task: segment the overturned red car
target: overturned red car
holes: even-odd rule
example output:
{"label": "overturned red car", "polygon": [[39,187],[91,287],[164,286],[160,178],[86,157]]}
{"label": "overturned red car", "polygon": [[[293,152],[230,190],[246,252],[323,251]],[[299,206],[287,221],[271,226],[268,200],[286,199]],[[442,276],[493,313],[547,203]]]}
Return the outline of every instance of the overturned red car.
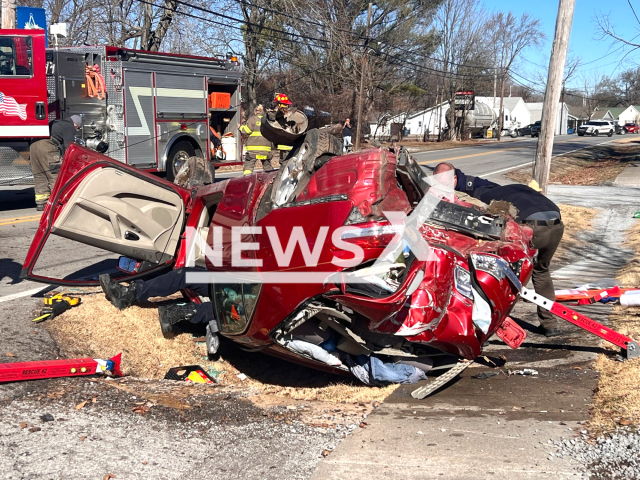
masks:
{"label": "overturned red car", "polygon": [[[508,316],[532,272],[531,232],[507,215],[496,215],[460,200],[448,201],[425,178],[420,167],[405,150],[372,149],[341,156],[338,142],[327,134],[312,129],[295,147],[278,173],[258,173],[186,189],[77,145],[70,147],[23,267],[22,276],[38,281],[68,285],[96,284],[82,280],[48,278],[34,271],[34,266],[52,234],[101,248],[138,261],[141,267],[122,278],[127,280],[194,263],[210,280],[210,297],[221,334],[245,348],[257,350],[318,369],[345,374],[372,357],[386,365],[410,365],[422,371],[450,368],[462,359],[474,360],[481,352],[483,344],[495,333],[515,348],[524,340],[525,334]],[[225,306],[230,295],[238,307],[231,312]]]}

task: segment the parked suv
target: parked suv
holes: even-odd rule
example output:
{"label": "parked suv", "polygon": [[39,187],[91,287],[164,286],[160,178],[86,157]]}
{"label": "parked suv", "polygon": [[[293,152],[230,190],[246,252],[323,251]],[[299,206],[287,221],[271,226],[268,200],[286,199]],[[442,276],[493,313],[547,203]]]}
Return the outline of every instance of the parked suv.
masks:
{"label": "parked suv", "polygon": [[535,123],[531,125],[531,137],[539,137],[541,122],[542,121],[536,121]]}
{"label": "parked suv", "polygon": [[597,136],[601,134],[605,134],[610,137],[614,134],[615,126],[613,122],[607,121],[588,121],[584,124],[578,128],[578,135],[582,136],[586,135]]}

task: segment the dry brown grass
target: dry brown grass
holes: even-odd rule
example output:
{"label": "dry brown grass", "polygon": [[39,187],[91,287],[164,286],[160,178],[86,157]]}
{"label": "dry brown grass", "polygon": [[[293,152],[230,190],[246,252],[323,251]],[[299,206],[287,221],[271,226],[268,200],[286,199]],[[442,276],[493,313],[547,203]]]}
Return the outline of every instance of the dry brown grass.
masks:
{"label": "dry brown grass", "polygon": [[[615,361],[612,357],[601,354],[596,361],[596,367],[600,374],[599,382],[594,396],[590,428],[594,434],[615,430],[619,425],[640,425],[640,359],[629,360],[624,362]],[[629,263],[618,272],[617,278],[624,287],[640,287],[640,222],[627,232],[627,244],[634,246],[636,250],[636,255]],[[616,306],[610,316],[612,328],[634,339],[640,339],[640,308],[628,308]]]}
{"label": "dry brown grass", "polygon": [[[297,400],[316,400],[355,403],[384,400],[398,386],[392,385],[382,388],[365,386],[350,377],[331,375],[260,354],[243,352],[227,344],[216,362],[207,359],[205,343],[192,341],[195,337],[189,333],[181,333],[171,338],[164,338],[160,330],[156,305],[134,306],[120,312],[108,302],[101,293],[84,295],[81,305],[44,324],[67,357],[84,357],[107,358],[123,351],[123,371],[127,375],[143,378],[159,379],[164,377],[170,367],[197,364],[216,377],[220,384],[242,386],[253,392]],[[241,372],[248,376],[243,382],[236,376]]]}
{"label": "dry brown grass", "polygon": [[[630,142],[612,143],[591,148],[554,158],[551,165],[549,182],[553,184],[588,185],[599,185],[612,183],[623,170],[632,162],[636,160],[638,149],[638,142]],[[505,174],[508,178],[514,181],[527,184],[532,179],[532,170],[530,166]]]}
{"label": "dry brown grass", "polygon": [[563,261],[569,260],[570,252],[578,246],[582,245],[584,242],[579,238],[580,234],[593,228],[593,221],[598,214],[600,210],[569,205],[559,205],[563,222],[565,226],[563,237],[555,256],[556,260]]}

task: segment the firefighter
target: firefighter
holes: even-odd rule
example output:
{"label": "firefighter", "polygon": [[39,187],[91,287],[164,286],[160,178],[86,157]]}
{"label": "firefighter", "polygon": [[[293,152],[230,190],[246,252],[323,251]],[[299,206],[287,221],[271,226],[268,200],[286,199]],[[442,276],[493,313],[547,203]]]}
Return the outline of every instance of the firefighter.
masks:
{"label": "firefighter", "polygon": [[246,152],[245,155],[243,169],[243,174],[248,175],[252,174],[257,160],[261,160],[264,172],[275,170],[271,164],[272,154],[272,144],[262,136],[260,129],[262,120],[264,115],[264,110],[262,105],[258,105],[254,111],[254,115],[249,118],[245,124],[239,127],[241,133],[247,135],[247,139],[245,147]]}
{"label": "firefighter", "polygon": [[35,198],[37,211],[43,211],[56,180],[61,164],[62,159],[68,146],[74,142],[77,131],[81,129],[83,121],[81,115],[72,115],[69,119],[55,120],[51,126],[51,135],[49,139],[38,140],[30,145],[30,162],[35,184]]}
{"label": "firefighter", "polygon": [[[208,284],[196,283],[187,283],[187,274],[191,272],[195,273],[205,271],[195,268],[179,268],[147,280],[135,280],[126,285],[113,280],[109,274],[103,274],[99,276],[99,282],[106,297],[118,310],[123,310],[133,305],[142,303],[153,297],[166,297],[185,289],[190,289],[202,297],[209,297],[211,293]],[[219,348],[218,325],[215,319],[212,301],[206,301],[198,304],[192,302],[164,305],[159,306],[158,310],[161,329],[163,336],[173,332],[176,324],[186,321],[196,325],[205,326],[207,351],[209,355],[214,355]]]}
{"label": "firefighter", "polygon": [[[292,104],[287,95],[283,93],[277,93],[274,99],[276,119],[284,116],[285,120],[288,115],[290,107]],[[287,155],[291,151],[293,147],[288,145],[277,145],[277,149],[279,150],[279,158],[281,165]]]}

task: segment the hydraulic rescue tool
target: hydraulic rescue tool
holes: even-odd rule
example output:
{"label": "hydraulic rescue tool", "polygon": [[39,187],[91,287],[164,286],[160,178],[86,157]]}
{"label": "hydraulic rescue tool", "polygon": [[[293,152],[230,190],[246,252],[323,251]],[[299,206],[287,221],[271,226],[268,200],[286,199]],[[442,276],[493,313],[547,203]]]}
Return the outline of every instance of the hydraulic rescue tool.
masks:
{"label": "hydraulic rescue tool", "polygon": [[32,320],[35,323],[39,323],[45,320],[54,318],[73,307],[79,305],[82,300],[78,297],[74,297],[66,295],[62,293],[58,293],[51,296],[48,296],[44,298],[45,307],[40,311],[40,315]]}

